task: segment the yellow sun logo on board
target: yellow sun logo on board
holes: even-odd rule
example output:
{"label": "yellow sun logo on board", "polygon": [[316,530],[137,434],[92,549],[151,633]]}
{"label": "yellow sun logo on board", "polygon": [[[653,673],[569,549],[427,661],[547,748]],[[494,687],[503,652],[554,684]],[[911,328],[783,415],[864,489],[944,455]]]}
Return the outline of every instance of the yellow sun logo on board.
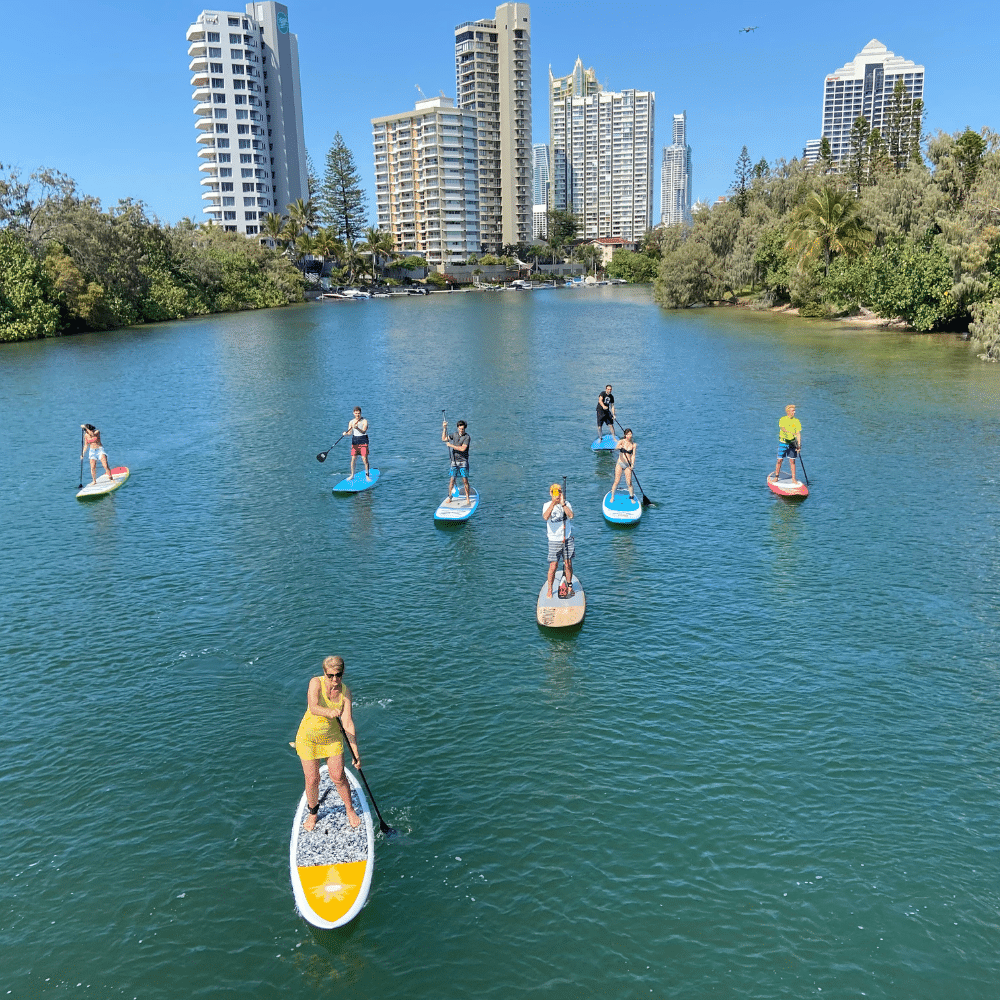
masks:
{"label": "yellow sun logo on board", "polygon": [[313,895],[320,899],[324,902],[328,903],[333,899],[342,900],[349,891],[356,888],[355,884],[346,884],[341,882],[335,870],[331,870],[329,877],[325,882],[312,890]]}

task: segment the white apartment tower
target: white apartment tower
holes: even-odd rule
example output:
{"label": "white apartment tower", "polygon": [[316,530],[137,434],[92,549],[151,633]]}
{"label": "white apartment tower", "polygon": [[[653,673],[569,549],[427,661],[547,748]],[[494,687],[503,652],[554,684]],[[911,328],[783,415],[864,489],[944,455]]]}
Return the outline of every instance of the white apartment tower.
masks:
{"label": "white apartment tower", "polygon": [[205,9],[187,31],[196,121],[205,215],[228,230],[259,237],[264,216],[273,212],[284,214],[289,203],[309,197],[299,77],[297,36],[290,33],[287,6],[270,0],[246,4],[245,13]]}
{"label": "white apartment tower", "polygon": [[837,162],[849,161],[851,152],[849,137],[853,123],[863,115],[872,129],[882,130],[886,123],[885,114],[891,105],[896,82],[903,81],[909,100],[923,99],[925,67],[897,56],[876,39],[872,39],[853,60],[825,78],[823,116],[821,136],[829,139],[832,161]]}
{"label": "white apartment tower", "polygon": [[691,149],[686,140],[686,111],[673,116],[673,127],[672,144],[664,148],[661,175],[661,225],[672,225],[691,221]]}
{"label": "white apartment tower", "polygon": [[547,216],[549,193],[549,148],[546,143],[533,144],[532,182],[533,198],[533,238],[538,239],[544,239],[548,236]]}
{"label": "white apartment tower", "polygon": [[494,19],[465,22],[455,27],[456,79],[457,104],[461,109],[475,112],[478,119],[480,236],[483,248],[494,253],[504,244],[532,242],[531,158],[532,154],[530,16],[529,4],[513,2],[497,6]]}
{"label": "white apartment tower", "polygon": [[440,97],[418,101],[413,111],[372,119],[378,228],[392,233],[397,252],[423,256],[429,265],[447,264],[451,258],[460,259],[480,250],[477,141],[478,121],[476,113],[455,108],[451,98]]}
{"label": "white apartment tower", "polygon": [[[592,70],[562,78],[550,78],[551,199],[554,208],[572,211],[581,221],[579,235],[586,239],[615,237],[638,241],[652,224],[653,194],[655,93],[629,89],[619,92],[599,90],[588,94],[575,92],[588,87],[599,88]],[[562,83],[579,75],[580,86],[564,87]]]}

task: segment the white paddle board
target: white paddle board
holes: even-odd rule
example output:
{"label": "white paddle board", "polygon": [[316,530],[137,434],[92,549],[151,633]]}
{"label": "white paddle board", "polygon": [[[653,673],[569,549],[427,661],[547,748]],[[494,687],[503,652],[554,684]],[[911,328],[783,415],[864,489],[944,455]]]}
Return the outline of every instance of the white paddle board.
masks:
{"label": "white paddle board", "polygon": [[333,489],[333,493],[357,493],[374,487],[378,481],[380,474],[379,470],[374,468],[370,469],[370,478],[366,477],[364,467],[356,471],[353,477],[346,478],[336,484]]}
{"label": "white paddle board", "polygon": [[106,473],[102,474],[95,483],[87,484],[77,492],[76,497],[80,499],[104,495],[120,488],[129,477],[131,471],[126,467],[116,467],[111,469],[112,476],[110,480]]}
{"label": "white paddle board", "polygon": [[467,501],[465,497],[464,489],[456,485],[455,489],[442,502],[435,511],[434,517],[436,521],[448,522],[463,521],[469,519],[478,507],[480,498],[478,492],[475,488],[470,488],[471,502]]}
{"label": "white paddle board", "polygon": [[798,497],[803,498],[808,496],[809,492],[808,488],[804,482],[794,481],[789,478],[783,479],[775,479],[773,473],[768,476],[767,483],[770,490],[777,495],[787,497]]}
{"label": "white paddle board", "polygon": [[546,596],[547,582],[543,583],[539,593],[536,611],[536,617],[539,624],[551,628],[560,628],[579,624],[583,619],[586,608],[585,594],[577,576],[573,574],[572,581],[573,597],[560,599],[558,595],[559,586],[564,577],[563,570],[559,569],[555,575],[551,597]]}
{"label": "white paddle board", "polygon": [[307,832],[303,825],[309,806],[304,792],[294,818],[290,843],[290,875],[297,910],[303,918],[316,927],[329,929],[344,925],[355,917],[367,902],[374,866],[374,829],[368,802],[355,775],[346,767],[345,774],[350,785],[353,805],[361,820],[359,827],[353,829],[348,822],[345,808],[338,792],[329,778],[327,764],[320,768],[319,811],[315,828]]}
{"label": "white paddle board", "polygon": [[602,506],[604,517],[609,523],[631,525],[637,523],[641,517],[642,507],[640,500],[630,498],[627,491],[619,491],[612,501],[610,491],[603,498]]}
{"label": "white paddle board", "polygon": [[591,447],[593,451],[612,450],[615,446],[615,440],[613,435],[608,434],[593,440]]}

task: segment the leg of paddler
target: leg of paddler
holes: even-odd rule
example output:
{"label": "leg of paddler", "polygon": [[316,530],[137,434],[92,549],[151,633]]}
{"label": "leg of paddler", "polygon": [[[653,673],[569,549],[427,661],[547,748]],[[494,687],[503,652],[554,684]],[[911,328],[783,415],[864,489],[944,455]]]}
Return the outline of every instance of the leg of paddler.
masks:
{"label": "leg of paddler", "polygon": [[304,828],[310,832],[316,825],[318,813],[311,811],[318,807],[320,778],[320,761],[315,759],[309,760],[300,758],[305,778],[305,786],[307,801],[310,810],[306,815],[304,822]]}
{"label": "leg of paddler", "polygon": [[330,776],[345,806],[349,823],[354,828],[358,827],[361,821],[353,806],[349,784],[344,774],[343,756],[330,756],[328,760],[328,768]]}

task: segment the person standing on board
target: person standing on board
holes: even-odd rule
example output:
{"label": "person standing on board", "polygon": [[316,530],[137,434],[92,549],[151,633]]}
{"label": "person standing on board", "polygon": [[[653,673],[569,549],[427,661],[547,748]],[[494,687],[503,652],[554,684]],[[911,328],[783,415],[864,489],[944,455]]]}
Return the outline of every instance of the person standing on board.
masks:
{"label": "person standing on board", "polygon": [[795,458],[801,447],[801,422],[795,417],[796,409],[795,405],[789,404],[785,409],[786,415],[779,419],[779,442],[775,472],[767,478],[775,481],[779,478],[782,462],[786,456],[790,465],[792,485],[797,485],[795,465]]}
{"label": "person standing on board", "polygon": [[614,398],[612,391],[612,387],[609,383],[603,392],[599,394],[596,408],[597,412],[598,440],[603,436],[603,426],[608,425],[611,429],[612,435],[614,431],[614,421],[615,417]]}
{"label": "person standing on board", "polygon": [[343,435],[352,434],[351,447],[351,461],[350,478],[354,478],[356,458],[360,453],[366,472],[366,479],[370,480],[370,471],[368,455],[369,451],[368,424],[367,419],[363,418],[361,408],[356,406],[353,411],[354,415]]}
{"label": "person standing on board", "polygon": [[612,502],[623,472],[625,473],[627,487],[628,487],[630,500],[635,501],[632,484],[632,474],[634,467],[637,446],[633,440],[631,428],[625,428],[622,440],[615,440],[615,448],[619,453],[616,465],[615,475],[610,497]]}
{"label": "person standing on board", "polygon": [[448,420],[444,420],[442,426],[442,440],[450,450],[450,474],[449,495],[445,503],[452,504],[452,496],[457,478],[462,480],[467,505],[471,506],[471,502],[469,475],[469,457],[471,438],[467,431],[467,423],[461,419],[457,423],[457,431],[451,435],[447,434]]}
{"label": "person standing on board", "polygon": [[551,598],[555,574],[560,558],[564,564],[564,579],[568,587],[567,596],[572,596],[572,560],[575,554],[575,540],[572,527],[569,522],[574,516],[572,508],[564,496],[562,488],[556,483],[550,487],[550,501],[544,505],[542,515],[547,523],[548,553],[549,566],[547,580],[547,597]]}
{"label": "person standing on board", "polygon": [[350,690],[342,682],[345,666],[343,657],[329,656],[322,661],[323,674],[310,679],[307,695],[307,709],[300,723],[293,746],[300,758],[304,774],[308,810],[303,827],[310,832],[316,825],[319,807],[320,766],[323,759],[327,759],[329,775],[345,806],[348,821],[353,828],[361,823],[351,799],[350,787],[344,773],[342,726],[352,749],[356,767],[360,769],[361,761],[352,714],[352,702]]}
{"label": "person standing on board", "polygon": [[97,460],[100,459],[109,480],[113,479],[112,473],[106,453],[101,441],[101,432],[93,424],[87,423],[80,426],[84,433],[82,460],[89,447],[89,459],[93,485],[97,482],[96,469]]}

